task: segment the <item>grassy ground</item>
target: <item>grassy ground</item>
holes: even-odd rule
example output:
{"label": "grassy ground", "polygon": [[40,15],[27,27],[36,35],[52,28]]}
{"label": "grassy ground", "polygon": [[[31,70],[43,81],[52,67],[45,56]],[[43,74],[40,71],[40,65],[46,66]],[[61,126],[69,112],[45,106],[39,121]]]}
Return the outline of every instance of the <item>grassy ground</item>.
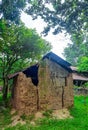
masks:
{"label": "grassy ground", "polygon": [[70,109],[70,112],[73,117],[74,118],[69,119],[59,120],[47,118],[47,117],[43,119],[37,121],[35,126],[32,126],[28,120],[25,125],[17,124],[16,126],[12,127],[8,127],[11,122],[11,120],[10,109],[2,109],[0,113],[0,130],[2,130],[2,128],[6,128],[3,130],[88,130],[88,95],[86,98],[82,96],[75,96],[74,101],[74,107]]}

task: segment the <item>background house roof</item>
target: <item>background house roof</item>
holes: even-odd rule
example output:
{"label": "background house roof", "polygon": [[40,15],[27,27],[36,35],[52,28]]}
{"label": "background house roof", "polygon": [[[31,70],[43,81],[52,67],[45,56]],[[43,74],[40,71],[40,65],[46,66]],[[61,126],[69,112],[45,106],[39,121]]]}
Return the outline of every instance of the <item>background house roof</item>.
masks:
{"label": "background house roof", "polygon": [[78,71],[77,68],[78,67],[72,66],[69,67],[71,68],[73,72],[77,72]]}
{"label": "background house roof", "polygon": [[80,74],[75,73],[71,74],[73,75],[73,80],[86,81],[88,81],[88,78]]}
{"label": "background house roof", "polygon": [[43,59],[47,58],[48,59],[58,64],[70,72],[72,72],[72,69],[70,68],[71,64],[63,59],[52,52],[50,52],[44,56]]}
{"label": "background house roof", "polygon": [[71,68],[73,72],[72,76],[73,74],[73,80],[84,81],[88,81],[88,76],[85,75],[85,73],[88,73],[88,72],[79,72],[77,68],[77,67],[72,66],[69,68]]}

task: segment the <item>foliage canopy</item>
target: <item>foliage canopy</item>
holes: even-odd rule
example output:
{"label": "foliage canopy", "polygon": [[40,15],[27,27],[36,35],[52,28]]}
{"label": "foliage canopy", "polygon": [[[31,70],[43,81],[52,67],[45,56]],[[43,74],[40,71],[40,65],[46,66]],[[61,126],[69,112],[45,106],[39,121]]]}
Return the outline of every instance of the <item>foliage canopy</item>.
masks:
{"label": "foliage canopy", "polygon": [[73,44],[68,44],[68,46],[64,49],[64,53],[63,54],[65,57],[67,61],[68,61],[73,65],[78,67],[79,71],[88,71],[88,33],[83,32],[85,33],[81,35],[82,36],[77,39],[76,33],[72,38]]}
{"label": "foliage canopy", "polygon": [[52,33],[56,34],[62,31],[62,30],[66,30],[68,33],[73,34],[77,32],[80,34],[82,31],[83,30],[88,30],[88,1],[86,0],[63,0],[65,1],[59,0],[13,0],[15,1],[9,0],[3,0],[0,4],[0,13],[2,14],[2,18],[5,18],[7,20],[14,21],[15,23],[19,23],[19,20],[21,13],[22,10],[33,17],[33,19],[35,19],[39,16],[47,23],[47,27],[45,29],[43,33],[47,34],[50,29],[53,28],[54,30],[54,32]]}

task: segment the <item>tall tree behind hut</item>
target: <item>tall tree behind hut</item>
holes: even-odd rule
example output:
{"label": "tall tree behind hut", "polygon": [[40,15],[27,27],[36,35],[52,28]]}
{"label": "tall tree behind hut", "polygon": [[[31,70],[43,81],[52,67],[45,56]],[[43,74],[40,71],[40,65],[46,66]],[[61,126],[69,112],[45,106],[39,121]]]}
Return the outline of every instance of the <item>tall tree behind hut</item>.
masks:
{"label": "tall tree behind hut", "polygon": [[7,97],[8,83],[8,74],[13,73],[15,71],[17,71],[33,63],[35,63],[40,59],[42,55],[49,51],[51,48],[51,44],[41,38],[36,32],[35,30],[29,29],[25,27],[22,23],[18,26],[14,24],[10,25],[5,21],[1,20],[3,21],[0,21],[1,28],[0,41],[1,46],[2,44],[2,49],[0,51],[0,78],[3,82],[3,97],[4,101],[5,101]]}

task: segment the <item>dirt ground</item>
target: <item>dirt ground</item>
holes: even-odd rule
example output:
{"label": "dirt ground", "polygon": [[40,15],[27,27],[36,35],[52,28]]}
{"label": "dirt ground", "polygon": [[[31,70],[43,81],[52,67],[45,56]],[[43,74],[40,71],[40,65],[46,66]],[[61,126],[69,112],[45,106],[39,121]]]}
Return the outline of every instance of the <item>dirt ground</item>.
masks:
{"label": "dirt ground", "polygon": [[[68,109],[62,109],[60,110],[53,110],[52,114],[51,115],[52,118],[55,119],[59,119],[72,118],[72,117],[69,112]],[[22,120],[21,116],[17,114],[15,113],[17,113],[15,109],[12,109],[11,112],[12,118],[12,122],[11,126],[14,126],[18,124],[19,123],[23,125],[24,124],[26,124],[26,121],[24,120]],[[33,120],[29,122],[33,125],[35,125],[35,121],[41,118],[42,118],[46,117],[42,114],[45,112],[42,111],[38,111],[40,112],[37,112],[34,116]]]}

